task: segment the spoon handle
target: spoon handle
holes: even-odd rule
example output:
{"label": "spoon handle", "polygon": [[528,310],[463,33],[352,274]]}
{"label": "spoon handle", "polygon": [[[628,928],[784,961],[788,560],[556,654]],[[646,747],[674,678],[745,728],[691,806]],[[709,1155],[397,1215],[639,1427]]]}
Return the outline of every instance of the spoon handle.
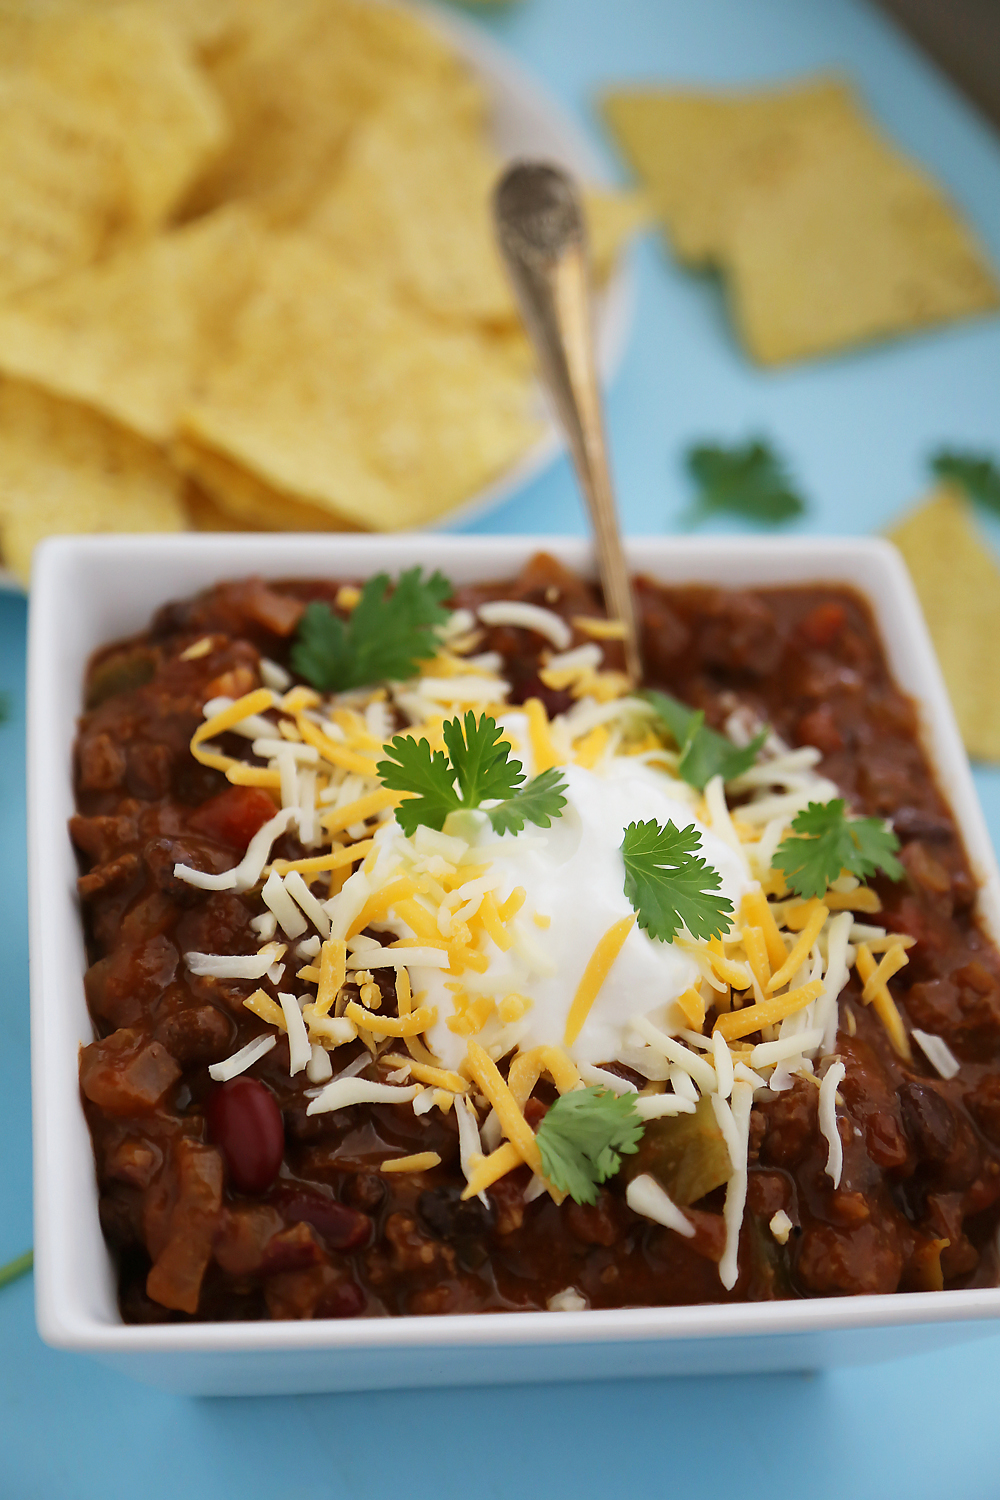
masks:
{"label": "spoon handle", "polygon": [[570,177],[558,169],[541,163],[515,163],[502,178],[493,197],[497,240],[546,385],[566,436],[578,479],[589,508],[597,548],[599,567],[609,614],[623,624],[626,667],[635,682],[641,679],[641,662],[633,596],[623,550],[609,467],[593,346],[586,232],[580,205]]}

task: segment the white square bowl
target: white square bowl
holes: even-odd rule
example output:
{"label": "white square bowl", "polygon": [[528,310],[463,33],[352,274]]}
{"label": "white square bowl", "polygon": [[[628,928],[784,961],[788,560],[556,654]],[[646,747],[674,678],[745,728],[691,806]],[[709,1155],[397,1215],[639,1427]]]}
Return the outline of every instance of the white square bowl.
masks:
{"label": "white square bowl", "polygon": [[[78,1048],[93,1036],[84,996],[85,949],[76,895],[76,865],[66,826],[73,809],[72,750],[87,658],[98,645],[144,629],[157,606],[232,576],[362,576],[412,565],[440,566],[458,583],[511,576],[535,550],[548,550],[574,569],[593,572],[590,543],[562,538],[516,537],[202,535],[58,538],[44,544],[36,556],[31,608],[28,696],[28,797],[37,1318],[41,1335],[53,1346],[83,1351],[147,1383],[191,1394],[258,1394],[636,1376],[810,1369],[891,1358],[990,1334],[1000,1313],[1000,1288],[746,1304],[337,1321],[128,1326],[118,1317],[112,1264],[99,1227],[94,1163],[78,1087]],[[923,744],[959,825],[978,883],[980,920],[994,939],[1000,936],[1000,875],[938,666],[905,568],[892,546],[879,540],[683,539],[651,536],[627,543],[632,566],[666,584],[706,583],[737,587],[829,583],[854,587],[872,607],[895,680],[919,705]]]}

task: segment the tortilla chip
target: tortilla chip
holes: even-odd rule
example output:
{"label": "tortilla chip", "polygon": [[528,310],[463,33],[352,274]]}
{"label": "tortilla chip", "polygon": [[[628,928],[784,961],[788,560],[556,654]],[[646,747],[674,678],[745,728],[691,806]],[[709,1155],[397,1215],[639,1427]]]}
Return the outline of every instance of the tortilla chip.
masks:
{"label": "tortilla chip", "polygon": [[653,220],[655,211],[651,198],[645,193],[584,189],[582,197],[589,238],[591,262],[595,281],[599,284],[607,280],[613,272],[615,263],[628,241],[638,232],[648,227]]}
{"label": "tortilla chip", "polygon": [[811,118],[846,117],[854,111],[850,87],[834,79],[820,78],[806,84],[755,93],[632,91],[608,94],[602,105],[620,147],[644,184],[667,228],[673,248],[682,261],[699,267],[717,263],[727,242],[727,230],[735,201],[748,186],[765,179],[786,160],[801,126]]}
{"label": "tortilla chip", "polygon": [[541,430],[529,413],[530,389],[505,343],[481,332],[449,329],[391,301],[380,285],[345,267],[307,235],[276,236],[259,284],[237,320],[232,351],[206,376],[204,394],[181,419],[183,436],[234,461],[273,488],[368,530],[415,527],[458,504],[513,462]]}
{"label": "tortilla chip", "polygon": [[511,293],[493,241],[489,199],[503,163],[485,137],[486,100],[471,81],[462,91],[413,90],[389,101],[357,126],[333,183],[304,223],[343,260],[363,272],[380,277],[387,287],[436,315],[457,320],[510,321],[515,315]]}
{"label": "tortilla chip", "polygon": [[[392,291],[438,317],[464,322],[475,321],[497,326],[519,321],[509,283],[495,246],[491,199],[504,163],[486,138],[487,99],[470,80],[462,90],[415,89],[386,103],[357,126],[332,185],[302,224],[346,263],[371,276],[379,276]],[[651,215],[648,202],[639,194],[604,191],[585,194],[596,278],[605,280],[624,241]]]}
{"label": "tortilla chip", "polygon": [[808,86],[743,95],[643,93],[611,95],[605,103],[609,121],[637,171],[647,182],[679,257],[691,264],[720,266],[726,274],[736,322],[752,355],[765,365],[811,356],[989,310],[1000,305],[1000,289],[973,236],[932,181],[882,140],[845,84],[822,79]]}
{"label": "tortilla chip", "polygon": [[189,524],[192,530],[211,532],[246,532],[249,528],[242,522],[219,507],[197,484],[190,482],[184,487],[184,504]]}
{"label": "tortilla chip", "polygon": [[150,229],[164,222],[189,185],[219,151],[227,136],[227,122],[217,97],[192,58],[179,32],[157,10],[125,6],[113,9],[90,9],[54,16],[39,31],[30,62],[29,74],[46,88],[84,111],[115,137],[126,181],[128,218],[139,228]]}
{"label": "tortilla chip", "polygon": [[[26,26],[10,26],[12,51],[0,64],[0,298],[91,263],[128,230],[150,228],[160,223],[221,143],[226,128],[221,110],[177,34],[161,16],[137,8],[104,12],[44,10]],[[0,46],[5,39],[5,26],[0,23]]]}
{"label": "tortilla chip", "polygon": [[360,529],[332,511],[304,503],[292,495],[280,493],[262,480],[221,455],[187,439],[181,439],[173,446],[172,455],[177,465],[192,480],[187,497],[188,509],[197,530],[248,530],[317,532],[322,531],[351,531]]}
{"label": "tortilla chip", "polygon": [[120,225],[126,202],[125,176],[114,135],[91,116],[31,78],[0,78],[0,298],[91,262],[108,246]]}
{"label": "tortilla chip", "polygon": [[61,396],[84,401],[154,442],[166,443],[173,434],[180,409],[191,399],[196,375],[209,350],[218,351],[263,250],[264,234],[245,210],[233,206],[179,230],[130,245],[98,263],[0,304],[0,372],[32,381]]}
{"label": "tortilla chip", "polygon": [[33,546],[45,536],[62,533],[178,531],[186,524],[180,498],[182,480],[155,448],[85,408],[57,400],[24,382],[0,382],[0,551],[4,561],[27,585]]}
{"label": "tortilla chip", "polygon": [[983,312],[1000,307],[1000,289],[972,235],[932,181],[880,141],[864,124],[815,120],[800,131],[793,156],[769,181],[744,193],[730,223],[724,254],[735,318],[752,355],[765,365],[806,357]]}
{"label": "tortilla chip", "polygon": [[353,0],[248,0],[240,7],[237,37],[206,64],[234,128],[230,147],[193,191],[185,211],[192,215],[234,198],[253,197],[279,223],[293,222],[308,209],[320,185],[329,182],[354,123],[383,98],[399,96],[418,84],[443,91],[464,85],[465,71],[445,42],[419,20],[392,6]]}
{"label": "tortilla chip", "polygon": [[1000,761],[1000,689],[995,666],[996,644],[1000,637],[1000,568],[973,521],[971,506],[956,490],[943,486],[887,533],[901,552],[909,567],[950,693],[963,740],[970,755],[988,761]]}

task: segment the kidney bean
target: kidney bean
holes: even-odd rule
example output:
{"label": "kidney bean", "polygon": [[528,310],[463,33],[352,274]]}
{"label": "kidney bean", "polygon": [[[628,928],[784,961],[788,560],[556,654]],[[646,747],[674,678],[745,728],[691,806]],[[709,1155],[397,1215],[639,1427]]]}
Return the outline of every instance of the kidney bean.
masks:
{"label": "kidney bean", "polygon": [[206,1106],[206,1118],[210,1140],[221,1149],[231,1183],[239,1192],[262,1194],[277,1177],[284,1154],[284,1130],[281,1114],[271,1093],[261,1081],[243,1076],[225,1082],[209,1096]]}
{"label": "kidney bean", "polygon": [[263,1275],[278,1274],[302,1270],[325,1263],[327,1258],[310,1226],[305,1223],[298,1223],[291,1228],[285,1229],[273,1236],[264,1248],[261,1259],[260,1270]]}
{"label": "kidney bean", "polygon": [[372,1234],[372,1221],[368,1215],[335,1200],[315,1194],[298,1193],[289,1195],[281,1194],[278,1206],[287,1222],[308,1224],[317,1231],[330,1249],[340,1251],[353,1250],[368,1243]]}

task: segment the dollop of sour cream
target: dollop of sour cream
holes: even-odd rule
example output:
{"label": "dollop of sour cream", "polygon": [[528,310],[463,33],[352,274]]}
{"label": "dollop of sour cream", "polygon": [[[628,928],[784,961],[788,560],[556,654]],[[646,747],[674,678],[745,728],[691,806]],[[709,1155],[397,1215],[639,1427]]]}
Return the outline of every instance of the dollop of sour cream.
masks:
{"label": "dollop of sour cream", "polygon": [[[521,1018],[508,1024],[492,1018],[476,1038],[495,1052],[546,1044],[563,1045],[569,1012],[584,972],[597,944],[609,927],[634,911],[625,893],[621,844],[628,824],[651,819],[683,829],[694,824],[701,838],[701,856],[721,875],[721,891],[738,911],[741,898],[754,882],[743,856],[693,817],[688,788],[658,769],[626,756],[611,756],[595,771],[572,765],[563,768],[567,805],[547,830],[528,823],[520,834],[498,838],[484,816],[473,833],[473,848],[480,844],[498,877],[493,896],[499,905],[519,886],[525,890],[524,906],[507,928],[515,940],[505,953],[489,939],[483,950],[489,962],[485,973],[463,973],[460,982],[467,995],[489,995],[499,1003],[510,994],[530,1002]],[[630,1018],[641,1013],[662,1023],[673,1001],[702,976],[696,960],[681,944],[653,940],[636,923],[629,932],[576,1039],[566,1049],[576,1063],[611,1062],[629,1044]],[[426,1035],[431,1048],[448,1067],[456,1068],[466,1056],[467,1038],[447,1025],[456,1014],[455,976],[438,970],[423,970],[420,983],[423,1003],[437,1007],[437,1021]]]}

